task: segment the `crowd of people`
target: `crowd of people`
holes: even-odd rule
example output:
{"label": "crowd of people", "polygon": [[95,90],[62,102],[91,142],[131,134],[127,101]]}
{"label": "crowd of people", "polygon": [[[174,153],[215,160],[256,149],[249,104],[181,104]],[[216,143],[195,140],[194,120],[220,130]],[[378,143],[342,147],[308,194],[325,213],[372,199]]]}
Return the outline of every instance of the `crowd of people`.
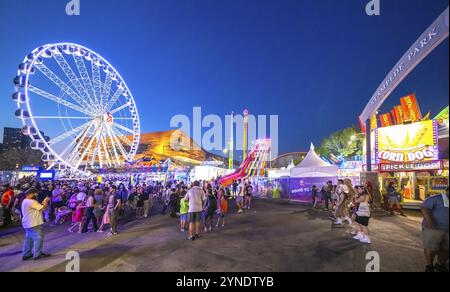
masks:
{"label": "crowd of people", "polygon": [[[213,232],[215,228],[223,228],[229,211],[230,202],[234,199],[236,212],[240,214],[251,208],[254,187],[250,181],[236,181],[229,187],[222,187],[217,180],[205,181],[196,181],[189,184],[179,181],[160,182],[144,180],[135,181],[119,177],[110,177],[101,182],[93,180],[77,180],[46,182],[39,182],[32,177],[21,179],[14,186],[4,185],[0,191],[1,202],[0,207],[0,226],[5,226],[21,222],[25,232],[23,251],[23,260],[46,258],[50,255],[43,252],[44,228],[45,223],[53,226],[67,224],[69,233],[105,232],[108,228],[110,237],[118,234],[120,221],[124,218],[128,220],[148,218],[154,205],[162,206],[161,215],[169,213],[171,218],[178,218],[180,231],[189,233],[188,239],[192,241],[199,239],[202,233]],[[370,185],[353,186],[350,180],[339,180],[336,186],[330,181],[319,189],[316,185],[312,189],[312,203],[314,210],[321,201],[324,210],[330,212],[330,218],[335,226],[349,226],[354,239],[366,244],[370,244],[369,223],[372,213],[373,193]],[[448,260],[449,234],[449,204],[448,188],[445,194],[428,197],[422,205],[423,222],[422,229],[422,238],[427,264],[426,271],[448,271],[446,264]],[[392,205],[398,204],[398,195],[392,191],[388,193],[390,210],[392,212]]]}
{"label": "crowd of people", "polygon": [[[78,180],[47,182],[39,182],[32,177],[23,179],[13,186],[3,186],[1,191],[0,226],[21,222],[26,234],[23,251],[23,260],[44,258],[50,255],[43,253],[44,224],[47,223],[52,226],[68,224],[68,232],[83,234],[90,232],[103,233],[108,227],[110,236],[118,235],[118,224],[122,218],[133,219],[145,219],[149,217],[153,205],[159,202],[162,206],[161,214],[165,215],[168,211],[171,217],[180,219],[180,232],[189,231],[189,240],[195,240],[200,238],[202,228],[205,233],[212,232],[216,228],[225,228],[225,218],[228,212],[230,199],[236,199],[236,210],[238,214],[251,207],[252,187],[251,182],[245,181],[238,181],[230,188],[221,186],[216,180],[208,181],[196,181],[191,184],[180,181],[160,182],[143,180],[136,182],[126,179],[112,176],[103,182],[92,180]],[[236,187],[235,193],[231,190]]]}
{"label": "crowd of people", "polygon": [[354,236],[353,238],[365,244],[371,244],[371,240],[369,236],[369,230],[368,228],[371,215],[371,205],[373,201],[370,190],[369,192],[370,186],[353,186],[352,182],[348,179],[344,180],[340,179],[337,185],[333,185],[332,181],[328,181],[320,190],[320,198],[318,187],[314,185],[312,188],[312,203],[314,210],[317,206],[320,199],[323,205],[323,209],[331,212],[330,218],[335,226],[342,226],[346,223],[353,229],[350,233]]}

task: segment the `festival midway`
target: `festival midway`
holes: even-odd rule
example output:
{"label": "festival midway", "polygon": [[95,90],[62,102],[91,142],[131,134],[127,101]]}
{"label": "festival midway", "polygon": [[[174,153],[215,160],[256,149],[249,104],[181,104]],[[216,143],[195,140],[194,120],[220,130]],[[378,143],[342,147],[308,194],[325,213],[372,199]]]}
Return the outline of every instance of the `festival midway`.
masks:
{"label": "festival midway", "polygon": [[[180,272],[174,287],[270,287],[280,285],[276,277],[208,278],[201,273],[352,272],[448,272],[449,226],[449,42],[449,19],[448,0],[310,1],[269,0],[215,1],[105,1],[32,1],[0,1],[0,272]],[[198,280],[185,276],[186,272],[197,272]]]}

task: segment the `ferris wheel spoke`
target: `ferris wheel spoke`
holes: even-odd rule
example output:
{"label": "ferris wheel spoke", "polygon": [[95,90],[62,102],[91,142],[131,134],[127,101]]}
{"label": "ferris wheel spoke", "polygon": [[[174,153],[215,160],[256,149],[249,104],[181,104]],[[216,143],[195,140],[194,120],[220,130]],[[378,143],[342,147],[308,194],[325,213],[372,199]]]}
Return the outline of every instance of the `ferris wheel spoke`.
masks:
{"label": "ferris wheel spoke", "polygon": [[100,138],[102,126],[96,134],[95,140],[94,141],[96,145],[95,146],[92,152],[91,163],[90,163],[92,168],[93,166],[94,168],[97,155],[98,155],[98,160],[101,168],[102,164],[101,155],[101,151],[99,151],[100,141],[99,136]]}
{"label": "ferris wheel spoke", "polygon": [[103,130],[101,134],[100,133],[100,138],[101,142],[105,155],[106,162],[109,167],[111,167],[112,163],[111,165],[111,160],[109,154],[109,152],[106,145],[104,137]]}
{"label": "ferris wheel spoke", "polygon": [[80,117],[58,116],[33,116],[34,119],[60,119],[77,120],[88,120],[92,118],[90,117]]}
{"label": "ferris wheel spoke", "polygon": [[76,128],[72,129],[72,130],[61,135],[52,139],[51,140],[48,144],[51,146],[56,144],[66,139],[80,131],[81,131],[89,126],[92,122],[93,121],[90,121]]}
{"label": "ferris wheel spoke", "polygon": [[[85,130],[80,133],[76,138],[72,140],[70,144],[65,148],[61,154],[58,155],[62,158],[63,158],[70,149],[77,143],[77,145],[73,148],[71,152],[68,156],[69,159],[72,155],[74,151],[73,151],[74,149],[78,149],[79,145],[78,144],[81,143],[84,138],[82,140],[81,138],[86,136],[89,130],[92,126],[93,125],[93,121],[91,121],[85,129]],[[70,162],[70,160],[66,160],[69,162]]]}
{"label": "ferris wheel spoke", "polygon": [[102,105],[104,105],[106,104],[111,90],[113,79],[112,80],[112,76],[109,72],[106,77],[105,84],[104,82],[103,88],[101,102]]}
{"label": "ferris wheel spoke", "polygon": [[135,131],[119,124],[115,123],[114,123],[111,125],[122,130],[129,133],[134,134],[135,132]]}
{"label": "ferris wheel spoke", "polygon": [[105,111],[108,112],[116,102],[124,91],[126,89],[122,88],[118,88],[105,107]]}
{"label": "ferris wheel spoke", "polygon": [[84,87],[80,82],[78,77],[77,76],[73,71],[71,67],[67,62],[62,53],[56,53],[52,55],[70,81],[71,83],[76,89],[81,97],[84,98],[85,103],[89,106],[90,106],[95,109],[96,104],[93,104],[91,99],[91,104],[88,103],[88,100],[90,100],[90,97],[86,91]]}
{"label": "ferris wheel spoke", "polygon": [[109,129],[114,141],[116,142],[120,152],[121,152],[123,156],[127,161],[128,155],[126,151],[123,146],[119,140],[117,136],[111,128],[110,126]]}
{"label": "ferris wheel spoke", "polygon": [[130,147],[133,147],[133,143],[126,138],[123,134],[119,132],[116,128],[113,127],[111,128],[118,138],[123,142]]}
{"label": "ferris wheel spoke", "polygon": [[130,106],[130,103],[128,102],[123,105],[115,109],[110,111],[111,114],[113,114],[122,110]]}
{"label": "ferris wheel spoke", "polygon": [[74,165],[74,162],[77,157],[79,157],[82,147],[82,145],[86,143],[87,136],[89,133],[94,123],[91,123],[89,127],[83,132],[82,133],[81,138],[79,138],[73,141],[76,143],[76,144],[74,148],[71,151],[68,156],[68,162],[72,165]]}
{"label": "ferris wheel spoke", "polygon": [[73,99],[80,105],[93,112],[95,112],[91,106],[87,103],[76,93],[52,71],[47,67],[43,64],[36,64],[35,67],[41,72],[45,75],[62,90]]}
{"label": "ferris wheel spoke", "polygon": [[80,55],[73,54],[73,57],[79,73],[80,75],[89,97],[90,102],[95,105],[95,106],[98,110],[98,106],[99,105],[94,102],[95,96],[93,85],[89,75],[88,71],[84,62],[83,57],[79,56]]}
{"label": "ferris wheel spoke", "polygon": [[98,64],[94,61],[91,64],[92,73],[93,79],[94,90],[94,94],[96,101],[100,108],[104,108],[104,104],[102,102],[102,86],[100,68]]}
{"label": "ferris wheel spoke", "polygon": [[93,114],[79,106],[73,104],[61,98],[51,94],[43,90],[38,88],[31,85],[29,85],[28,90],[34,93],[60,104],[72,109],[90,116]]}
{"label": "ferris wheel spoke", "polygon": [[[78,169],[81,164],[86,156],[87,152],[92,149],[92,145],[96,138],[98,133],[101,129],[101,127],[97,126],[96,125],[94,132],[94,136],[93,134],[91,138],[90,136],[89,142],[87,144],[84,148],[80,158],[76,164],[74,169]],[[86,164],[90,163],[87,160]]]}
{"label": "ferris wheel spoke", "polygon": [[113,152],[114,154],[118,165],[120,165],[120,159],[117,151],[116,144],[114,140],[114,139],[109,127],[107,127],[108,137],[110,140],[113,150]]}

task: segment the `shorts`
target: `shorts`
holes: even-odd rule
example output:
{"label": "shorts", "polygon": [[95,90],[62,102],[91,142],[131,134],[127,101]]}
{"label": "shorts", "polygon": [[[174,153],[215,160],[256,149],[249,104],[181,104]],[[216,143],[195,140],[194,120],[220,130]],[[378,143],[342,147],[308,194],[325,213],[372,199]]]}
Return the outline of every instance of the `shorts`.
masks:
{"label": "shorts", "polygon": [[368,227],[369,223],[369,221],[370,217],[363,217],[357,216],[355,221],[359,224],[363,226]]}
{"label": "shorts", "polygon": [[202,212],[191,212],[189,213],[188,214],[188,222],[190,223],[194,223],[201,222]]}
{"label": "shorts", "polygon": [[205,212],[204,215],[204,219],[206,220],[210,220],[214,218],[214,212],[210,213],[212,212]]}
{"label": "shorts", "polygon": [[236,199],[236,203],[242,203],[243,201],[243,196],[237,196]]}
{"label": "shorts", "polygon": [[219,214],[220,219],[221,218],[225,218],[226,214],[227,213],[221,212]]}
{"label": "shorts", "polygon": [[438,251],[448,251],[449,249],[449,232],[447,231],[428,229],[423,229],[422,234],[422,240],[424,248],[425,249],[431,251],[437,252]]}
{"label": "shorts", "polygon": [[399,201],[398,197],[396,197],[390,196],[392,197],[388,197],[388,200],[389,204],[394,205],[400,205],[400,201]]}
{"label": "shorts", "polygon": [[181,214],[180,217],[180,221],[187,221],[188,217],[188,216],[187,212],[186,214]]}

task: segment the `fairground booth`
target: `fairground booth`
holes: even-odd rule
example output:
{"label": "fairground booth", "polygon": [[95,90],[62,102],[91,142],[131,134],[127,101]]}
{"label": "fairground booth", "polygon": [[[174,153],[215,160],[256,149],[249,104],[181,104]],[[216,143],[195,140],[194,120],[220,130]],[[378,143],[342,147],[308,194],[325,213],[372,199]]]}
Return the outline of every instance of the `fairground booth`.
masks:
{"label": "fairground booth", "polygon": [[[448,121],[449,107],[446,108],[434,118],[430,120],[430,114],[423,117],[415,95],[410,95],[401,99],[401,106],[397,106],[389,113],[381,115],[378,119],[374,118],[372,125],[372,162],[378,171],[381,190],[383,197],[382,203],[386,203],[386,188],[392,182],[402,197],[402,203],[404,207],[414,209],[419,208],[423,200],[431,195],[441,193],[448,187],[449,182],[448,175],[449,156],[448,147],[449,132],[448,127]],[[381,126],[377,125],[380,120]]]}

